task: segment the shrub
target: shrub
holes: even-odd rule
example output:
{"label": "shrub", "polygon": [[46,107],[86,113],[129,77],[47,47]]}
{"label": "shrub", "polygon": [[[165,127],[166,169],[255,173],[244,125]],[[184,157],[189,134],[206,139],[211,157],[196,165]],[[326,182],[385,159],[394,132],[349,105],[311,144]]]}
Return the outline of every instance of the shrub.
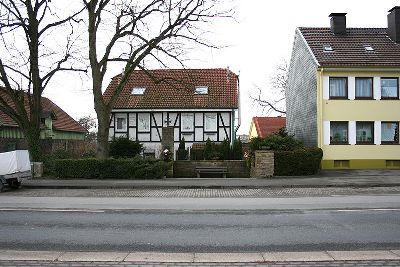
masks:
{"label": "shrub", "polygon": [[116,158],[132,158],[138,155],[142,152],[144,146],[137,141],[135,141],[131,140],[125,137],[120,137],[112,140],[109,145],[110,150],[109,152],[111,157]]}
{"label": "shrub", "polygon": [[55,160],[62,159],[67,159],[72,158],[72,157],[71,153],[63,149],[58,149],[54,151],[51,154],[44,157],[43,158],[43,163],[44,175],[54,175],[55,161]]}
{"label": "shrub", "polygon": [[304,149],[292,151],[275,151],[274,156],[274,175],[282,176],[305,175],[310,175],[318,173],[320,169],[320,165],[323,153],[321,148],[305,148]]}
{"label": "shrub", "polygon": [[163,178],[171,163],[153,159],[143,159],[138,157],[131,159],[109,159],[105,160],[91,159],[71,159],[55,160],[55,175],[59,178],[70,178],[103,179],[154,179]]}
{"label": "shrub", "polygon": [[193,149],[193,147],[190,151],[190,159],[193,160],[203,160],[204,158],[204,150],[202,149]]}
{"label": "shrub", "polygon": [[231,147],[229,141],[230,140],[224,139],[224,141],[218,146],[220,154],[221,154],[221,159],[224,160],[229,160],[231,157]]}
{"label": "shrub", "polygon": [[232,152],[231,159],[236,160],[242,160],[243,158],[243,147],[242,143],[240,139],[235,139],[233,142],[232,148]]}
{"label": "shrub", "polygon": [[178,151],[177,149],[177,154],[176,156],[177,160],[187,160],[188,155],[188,151],[186,149],[185,144],[185,140],[186,139],[182,138],[179,144]]}
{"label": "shrub", "polygon": [[212,159],[214,151],[213,150],[213,145],[210,139],[209,138],[206,140],[206,144],[203,151],[203,157],[205,160],[209,160]]}
{"label": "shrub", "polygon": [[303,143],[297,140],[295,140],[293,136],[268,135],[270,136],[268,136],[264,138],[257,137],[250,140],[250,149],[253,151],[262,149],[264,147],[271,150],[278,151],[292,151],[298,149],[303,149],[304,147]]}

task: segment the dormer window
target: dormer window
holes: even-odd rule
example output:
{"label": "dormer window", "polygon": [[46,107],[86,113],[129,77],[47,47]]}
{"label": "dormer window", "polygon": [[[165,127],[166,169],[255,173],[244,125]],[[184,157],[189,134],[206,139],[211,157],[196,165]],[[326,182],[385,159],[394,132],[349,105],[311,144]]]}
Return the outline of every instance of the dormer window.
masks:
{"label": "dormer window", "polygon": [[323,46],[324,52],[333,52],[334,50],[331,45],[327,44]]}
{"label": "dormer window", "polygon": [[142,87],[134,87],[131,92],[132,95],[144,95],[144,91],[145,93],[146,88]]}
{"label": "dormer window", "polygon": [[195,90],[194,94],[197,95],[207,95],[208,93],[208,87],[206,86],[198,86],[194,88],[196,89]]}
{"label": "dormer window", "polygon": [[375,51],[374,48],[370,45],[364,45],[365,51],[368,52],[374,52]]}

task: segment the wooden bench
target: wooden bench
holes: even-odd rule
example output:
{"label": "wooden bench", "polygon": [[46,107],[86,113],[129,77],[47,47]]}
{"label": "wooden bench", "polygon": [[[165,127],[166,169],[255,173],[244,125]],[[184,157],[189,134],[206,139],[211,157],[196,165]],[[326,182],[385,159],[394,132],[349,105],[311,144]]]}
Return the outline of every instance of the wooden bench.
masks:
{"label": "wooden bench", "polygon": [[200,178],[200,174],[203,173],[220,174],[222,174],[222,177],[225,178],[226,178],[227,171],[227,167],[196,167],[196,170],[197,178]]}

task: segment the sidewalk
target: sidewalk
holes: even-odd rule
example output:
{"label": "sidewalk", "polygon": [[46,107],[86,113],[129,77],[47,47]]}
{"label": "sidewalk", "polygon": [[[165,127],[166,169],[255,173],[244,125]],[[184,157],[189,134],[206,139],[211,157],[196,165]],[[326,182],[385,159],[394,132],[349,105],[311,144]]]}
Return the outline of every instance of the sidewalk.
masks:
{"label": "sidewalk", "polygon": [[295,252],[263,252],[241,253],[176,253],[154,252],[109,252],[105,251],[101,252],[78,252],[56,251],[31,251],[9,250],[0,250],[0,261],[37,261],[60,262],[113,262],[136,263],[176,263],[179,267],[178,263],[234,263],[236,267],[238,263],[267,263],[290,262],[304,263],[309,262],[328,262],[365,261],[396,261],[400,261],[400,250],[383,250],[361,251],[317,251]]}
{"label": "sidewalk", "polygon": [[173,178],[153,180],[112,180],[78,179],[65,180],[53,179],[36,179],[24,181],[23,186],[27,188],[58,189],[134,189],[181,188],[191,189],[200,188],[214,188],[218,189],[227,188],[289,188],[293,187],[306,188],[331,187],[387,187],[400,186],[400,170],[356,170],[352,171],[323,171],[320,175],[308,176],[284,177],[276,177],[263,179],[243,178],[227,178],[223,179],[219,178]]}

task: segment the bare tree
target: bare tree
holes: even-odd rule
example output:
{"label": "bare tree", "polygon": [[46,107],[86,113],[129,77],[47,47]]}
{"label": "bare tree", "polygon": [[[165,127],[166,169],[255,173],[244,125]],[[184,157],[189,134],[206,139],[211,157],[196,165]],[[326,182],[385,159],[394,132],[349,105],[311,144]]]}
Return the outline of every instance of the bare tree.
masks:
{"label": "bare tree", "polygon": [[288,65],[286,61],[284,61],[278,65],[275,74],[270,78],[271,92],[273,92],[273,96],[269,99],[263,94],[263,90],[259,87],[257,87],[257,95],[250,95],[250,99],[259,106],[262,107],[263,111],[268,114],[273,111],[282,114],[286,114],[285,101],[285,91],[288,85]]}
{"label": "bare tree", "polygon": [[[70,62],[72,55],[73,34],[72,27],[64,28],[71,25],[72,21],[79,11],[69,14],[62,18],[58,17],[55,9],[50,0],[1,0],[0,5],[0,82],[0,110],[14,120],[19,126],[27,141],[32,161],[41,161],[41,151],[39,142],[40,136],[41,96],[45,88],[56,74],[60,71],[77,69]],[[62,26],[64,36],[55,35]],[[69,30],[68,34],[65,34],[65,30]]]}
{"label": "bare tree", "polygon": [[95,142],[97,135],[97,131],[96,133],[97,127],[97,123],[95,117],[94,119],[91,115],[87,115],[89,116],[86,116],[79,118],[77,122],[84,128],[86,129],[85,140],[91,142]]}
{"label": "bare tree", "polygon": [[[125,85],[130,75],[137,69],[146,70],[144,60],[156,62],[165,68],[171,60],[182,63],[186,43],[198,44],[208,46],[212,46],[202,38],[203,31],[200,26],[218,17],[229,17],[229,11],[218,12],[217,0],[145,0],[141,1],[105,0],[82,0],[86,8],[88,19],[88,40],[89,58],[91,69],[92,87],[94,98],[94,103],[98,121],[97,157],[103,159],[108,157],[108,146],[109,128],[111,111],[118,97]],[[112,95],[105,99],[102,94],[102,88],[107,69],[110,62],[123,62],[123,73],[119,75],[118,80]],[[106,27],[112,27],[113,31],[103,34]]]}

